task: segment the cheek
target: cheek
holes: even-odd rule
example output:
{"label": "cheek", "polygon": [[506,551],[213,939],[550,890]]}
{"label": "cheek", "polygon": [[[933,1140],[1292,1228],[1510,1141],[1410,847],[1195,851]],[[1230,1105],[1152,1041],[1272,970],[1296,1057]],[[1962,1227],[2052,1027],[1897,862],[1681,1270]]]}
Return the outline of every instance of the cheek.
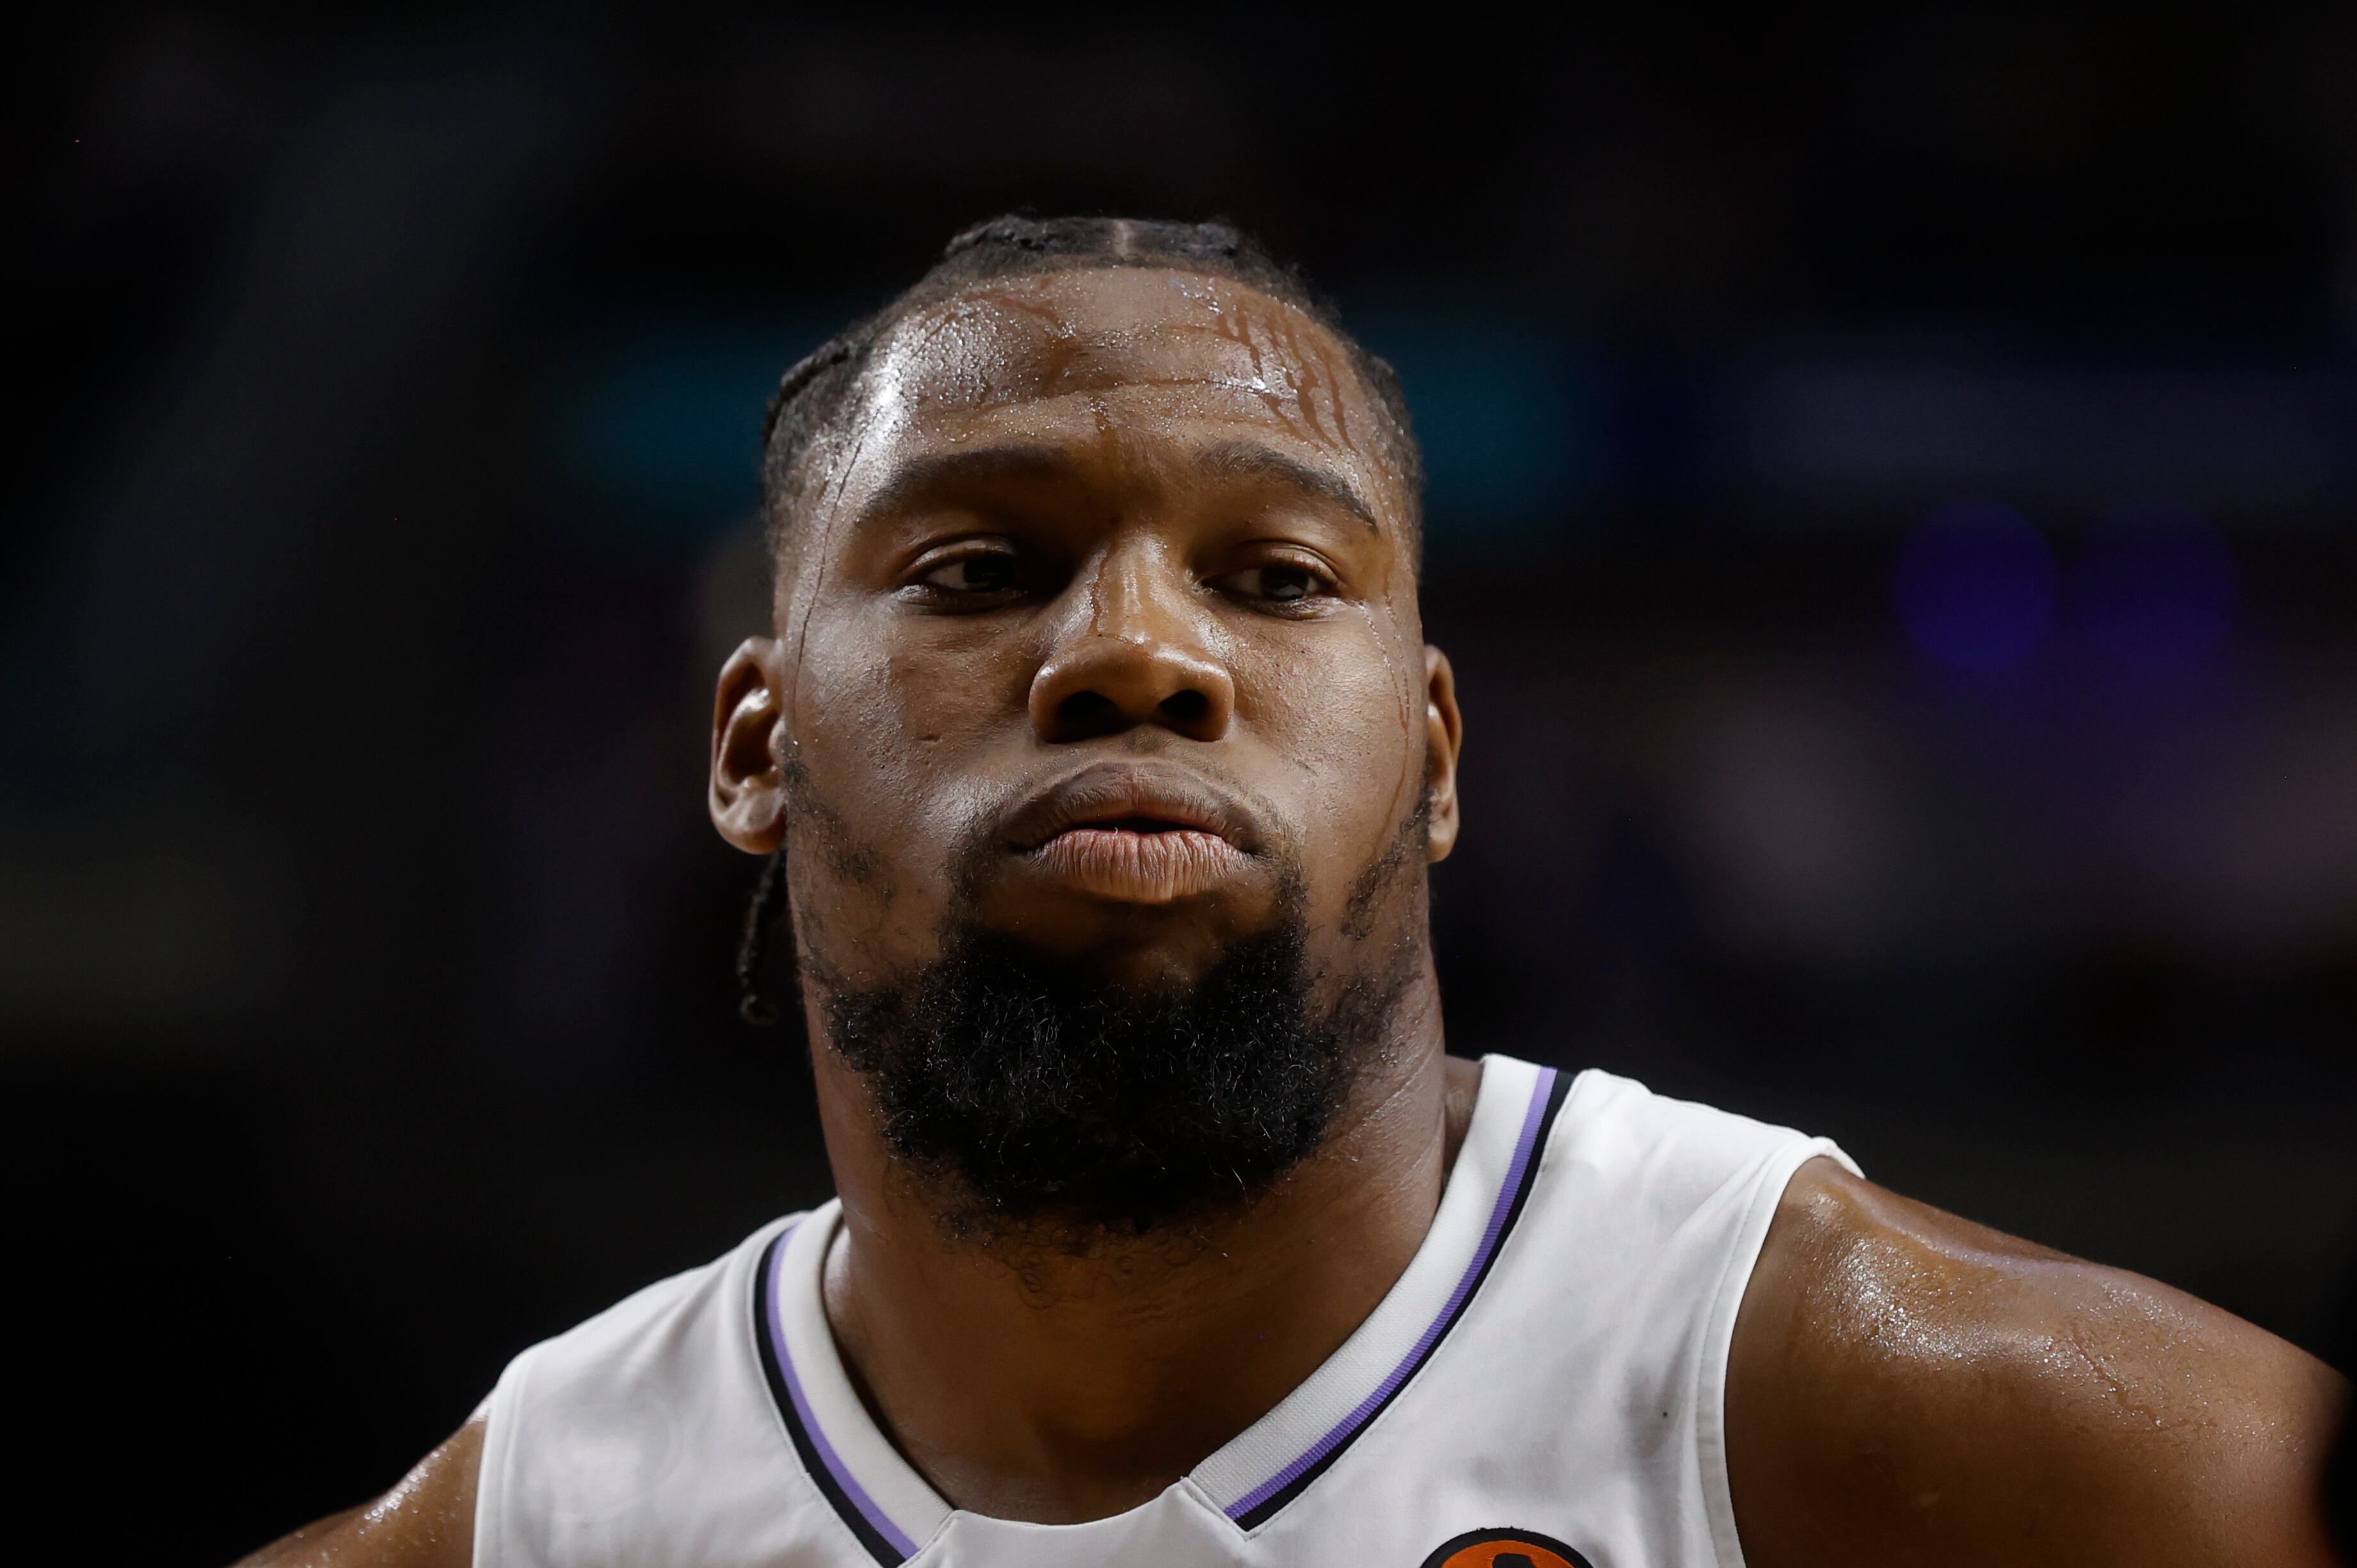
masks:
{"label": "cheek", "polygon": [[978,634],[944,637],[938,620],[920,628],[869,605],[844,613],[813,611],[796,683],[797,738],[813,793],[895,862],[918,850],[937,857],[958,837],[971,813],[970,789],[984,747],[1023,713],[1028,676],[1018,651]]}
{"label": "cheek", "polygon": [[1388,846],[1398,823],[1414,810],[1424,779],[1422,717],[1399,673],[1397,651],[1370,617],[1353,631],[1338,625],[1319,628],[1325,635],[1354,642],[1346,658],[1330,646],[1254,650],[1239,660],[1241,717],[1297,775],[1290,782],[1300,801],[1314,903],[1340,895],[1364,865]]}

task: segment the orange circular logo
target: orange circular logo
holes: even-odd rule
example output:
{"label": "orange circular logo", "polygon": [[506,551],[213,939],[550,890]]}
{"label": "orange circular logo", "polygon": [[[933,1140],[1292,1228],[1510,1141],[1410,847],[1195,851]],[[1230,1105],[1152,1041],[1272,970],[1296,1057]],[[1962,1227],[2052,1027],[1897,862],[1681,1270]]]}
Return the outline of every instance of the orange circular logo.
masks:
{"label": "orange circular logo", "polygon": [[1442,1543],[1426,1560],[1421,1568],[1592,1568],[1586,1558],[1570,1547],[1542,1534],[1518,1530],[1481,1530],[1460,1535]]}

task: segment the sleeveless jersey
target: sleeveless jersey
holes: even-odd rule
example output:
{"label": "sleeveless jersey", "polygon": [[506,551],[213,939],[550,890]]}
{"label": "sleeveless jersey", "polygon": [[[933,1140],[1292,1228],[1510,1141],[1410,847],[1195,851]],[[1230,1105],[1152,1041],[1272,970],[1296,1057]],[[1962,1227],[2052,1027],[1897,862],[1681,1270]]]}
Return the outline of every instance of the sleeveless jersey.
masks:
{"label": "sleeveless jersey", "polygon": [[1795,1168],[1814,1155],[1849,1162],[1831,1143],[1650,1092],[1636,1082],[1592,1069],[1575,1078],[1501,1057],[1487,1058],[1470,1125],[1427,1235],[1390,1293],[1333,1356],[1273,1409],[1156,1498],[1116,1516],[1069,1526],[1008,1521],[952,1508],[900,1455],[866,1412],[834,1348],[821,1301],[822,1273],[840,1205],[772,1222],[720,1261],[652,1286],[511,1362],[490,1400],[474,1526],[476,1568],[1081,1568],[1243,1564],[1315,1568],[1740,1568],[1724,1456],[1722,1402],[1733,1320],[1779,1198]]}

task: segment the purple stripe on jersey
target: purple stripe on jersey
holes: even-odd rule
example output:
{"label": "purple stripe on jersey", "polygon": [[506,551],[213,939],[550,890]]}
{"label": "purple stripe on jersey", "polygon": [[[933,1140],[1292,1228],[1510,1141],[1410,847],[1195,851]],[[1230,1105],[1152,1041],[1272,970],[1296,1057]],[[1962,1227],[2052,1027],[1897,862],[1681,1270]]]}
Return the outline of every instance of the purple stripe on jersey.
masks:
{"label": "purple stripe on jersey", "polygon": [[1231,1519],[1241,1520],[1351,1438],[1411,1376],[1458,1316],[1500,1241],[1507,1219],[1532,1161],[1556,1070],[1542,1068],[1535,1083],[1510,1165],[1477,1251],[1445,1305],[1408,1353],[1364,1400],[1308,1450],[1224,1510]]}
{"label": "purple stripe on jersey", "polygon": [[840,1490],[877,1532],[905,1557],[915,1555],[917,1544],[898,1528],[865,1491],[826,1438],[809,1404],[791,1355],[780,1312],[778,1275],[783,1265],[791,1228],[772,1250],[770,1277],[764,1283],[764,1317],[775,1356],[795,1411],[813,1444]]}

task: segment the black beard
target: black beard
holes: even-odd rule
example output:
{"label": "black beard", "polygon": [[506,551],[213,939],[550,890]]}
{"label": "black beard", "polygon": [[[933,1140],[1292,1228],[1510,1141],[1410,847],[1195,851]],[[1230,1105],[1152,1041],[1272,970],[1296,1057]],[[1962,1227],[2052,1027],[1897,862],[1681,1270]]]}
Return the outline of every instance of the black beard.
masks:
{"label": "black beard", "polygon": [[941,957],[900,983],[866,992],[831,986],[823,1001],[832,1046],[864,1079],[877,1104],[888,1149],[944,1190],[947,1225],[970,1237],[1051,1230],[1075,1248],[1109,1235],[1134,1235],[1245,1207],[1317,1148],[1348,1098],[1354,1069],[1380,1043],[1405,976],[1356,981],[1321,1017],[1311,1015],[1303,925],[1297,914],[1267,932],[1236,941],[1193,989],[1142,998],[1096,982],[1014,940],[969,928],[952,932]]}

